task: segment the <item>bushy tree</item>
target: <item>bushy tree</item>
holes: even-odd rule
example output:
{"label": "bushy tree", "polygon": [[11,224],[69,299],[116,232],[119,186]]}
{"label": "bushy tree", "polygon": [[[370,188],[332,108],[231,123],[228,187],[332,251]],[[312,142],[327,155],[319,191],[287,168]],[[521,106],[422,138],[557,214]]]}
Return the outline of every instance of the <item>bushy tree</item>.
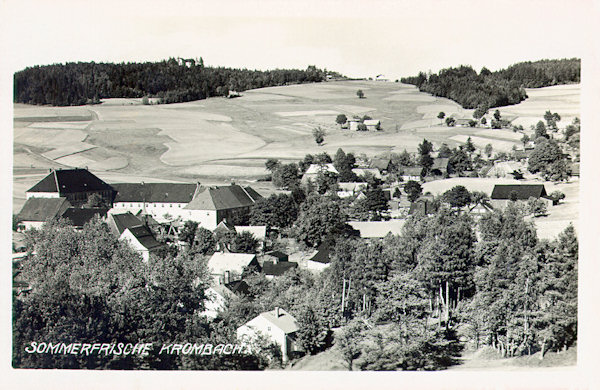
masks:
{"label": "bushy tree", "polygon": [[204,255],[209,255],[213,253],[216,249],[216,245],[217,243],[213,233],[209,230],[202,227],[198,227],[195,234],[194,243],[192,249]]}
{"label": "bushy tree", "polygon": [[422,188],[420,184],[418,182],[410,180],[406,183],[404,187],[404,191],[407,196],[407,197],[410,202],[414,202],[421,196],[422,192]]}
{"label": "bushy tree", "polygon": [[279,160],[273,158],[269,158],[265,163],[265,166],[268,171],[272,173],[280,166],[280,164]]}
{"label": "bushy tree", "polygon": [[560,148],[554,140],[549,140],[544,142],[536,142],[536,146],[528,161],[528,170],[532,173],[540,173],[544,179],[549,180],[558,181],[568,179],[569,173],[566,161]]}
{"label": "bushy tree", "polygon": [[259,242],[253,234],[247,231],[243,231],[243,232],[236,234],[231,242],[230,251],[237,253],[257,253]]}
{"label": "bushy tree", "polygon": [[443,198],[445,202],[449,203],[453,207],[459,209],[471,203],[472,199],[471,194],[464,186],[458,185],[447,191],[443,194]]}
{"label": "bushy tree", "polygon": [[319,126],[313,129],[313,136],[317,145],[321,145],[324,141],[326,133],[326,131]]}
{"label": "bushy tree", "polygon": [[272,176],[273,184],[277,187],[285,189],[292,189],[298,187],[300,183],[300,179],[298,170],[298,166],[294,163],[284,164],[277,167]]}
{"label": "bushy tree", "polygon": [[346,123],[347,122],[347,118],[346,115],[342,114],[338,114],[336,118],[336,123],[340,125],[342,125]]}
{"label": "bushy tree", "polygon": [[299,212],[298,217],[294,225],[295,236],[300,240],[304,241],[308,245],[315,247],[317,246],[328,237],[333,237],[344,234],[348,231],[349,227],[346,223],[348,217],[344,211],[337,202],[327,197],[321,196],[317,194],[309,194],[306,200],[302,205]]}
{"label": "bushy tree", "polygon": [[364,96],[365,96],[363,91],[360,89],[358,90],[357,90],[356,94],[359,98],[360,99],[364,98]]}
{"label": "bushy tree", "polygon": [[[267,229],[276,228],[284,228],[292,226],[298,214],[299,207],[292,195],[280,194],[274,194],[267,198],[261,198],[251,206],[250,213],[250,224],[258,226],[265,225]],[[295,190],[302,192],[300,189]]]}

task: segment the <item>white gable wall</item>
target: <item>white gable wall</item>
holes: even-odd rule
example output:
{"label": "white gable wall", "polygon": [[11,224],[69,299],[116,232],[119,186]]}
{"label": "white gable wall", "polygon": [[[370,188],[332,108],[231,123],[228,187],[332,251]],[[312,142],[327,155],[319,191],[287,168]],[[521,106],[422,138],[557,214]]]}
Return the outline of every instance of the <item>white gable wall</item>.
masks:
{"label": "white gable wall", "polygon": [[121,235],[119,239],[128,242],[131,247],[136,251],[141,254],[142,258],[144,262],[148,262],[149,258],[149,250],[140,243],[135,236],[131,233],[129,229],[126,229]]}

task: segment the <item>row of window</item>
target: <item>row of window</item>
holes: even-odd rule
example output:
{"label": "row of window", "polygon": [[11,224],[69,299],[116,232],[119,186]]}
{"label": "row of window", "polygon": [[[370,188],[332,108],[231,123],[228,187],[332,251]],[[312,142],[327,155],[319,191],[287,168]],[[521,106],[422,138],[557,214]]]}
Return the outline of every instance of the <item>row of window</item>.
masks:
{"label": "row of window", "polygon": [[[144,203],[132,203],[118,202],[120,203],[115,203],[115,207],[126,207],[139,208],[144,207]],[[174,208],[172,207],[178,208],[182,208],[187,204],[177,203],[160,203],[160,208]],[[158,208],[159,204],[155,203],[146,203],[146,207],[153,207]]]}

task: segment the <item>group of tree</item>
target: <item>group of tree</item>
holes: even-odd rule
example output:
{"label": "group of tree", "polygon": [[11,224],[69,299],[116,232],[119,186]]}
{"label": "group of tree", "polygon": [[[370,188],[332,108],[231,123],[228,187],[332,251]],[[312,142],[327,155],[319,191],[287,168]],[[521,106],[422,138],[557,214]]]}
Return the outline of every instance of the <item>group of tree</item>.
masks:
{"label": "group of tree", "polygon": [[82,62],[29,67],[14,74],[14,101],[19,103],[40,104],[49,104],[58,106],[81,105],[89,103],[97,103],[104,98],[141,98],[147,96],[156,97],[162,103],[171,103],[191,101],[216,96],[228,96],[230,91],[242,91],[251,89],[292,84],[324,81],[329,72],[309,65],[306,70],[280,69],[265,71],[204,66],[202,59],[191,63],[181,63],[172,58],[158,62],[132,63],[108,63]]}
{"label": "group of tree", "polygon": [[415,85],[423,92],[427,92],[437,96],[450,98],[465,108],[473,108],[484,107],[491,108],[519,103],[527,98],[524,88],[535,88],[563,84],[580,83],[580,59],[563,59],[561,60],[545,60],[519,63],[502,70],[492,72],[483,67],[479,74],[472,67],[463,65],[456,68],[441,69],[437,74],[427,74],[420,72],[418,76],[401,78],[401,82]]}

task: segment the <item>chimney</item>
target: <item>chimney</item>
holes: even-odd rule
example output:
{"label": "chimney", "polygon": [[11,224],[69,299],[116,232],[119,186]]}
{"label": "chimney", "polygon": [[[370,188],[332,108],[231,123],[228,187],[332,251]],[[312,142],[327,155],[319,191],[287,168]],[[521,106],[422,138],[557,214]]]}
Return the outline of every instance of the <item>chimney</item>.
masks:
{"label": "chimney", "polygon": [[275,307],[275,315],[277,319],[280,315],[280,309],[279,307]]}
{"label": "chimney", "polygon": [[225,271],[224,278],[224,284],[229,284],[230,282],[230,271]]}

